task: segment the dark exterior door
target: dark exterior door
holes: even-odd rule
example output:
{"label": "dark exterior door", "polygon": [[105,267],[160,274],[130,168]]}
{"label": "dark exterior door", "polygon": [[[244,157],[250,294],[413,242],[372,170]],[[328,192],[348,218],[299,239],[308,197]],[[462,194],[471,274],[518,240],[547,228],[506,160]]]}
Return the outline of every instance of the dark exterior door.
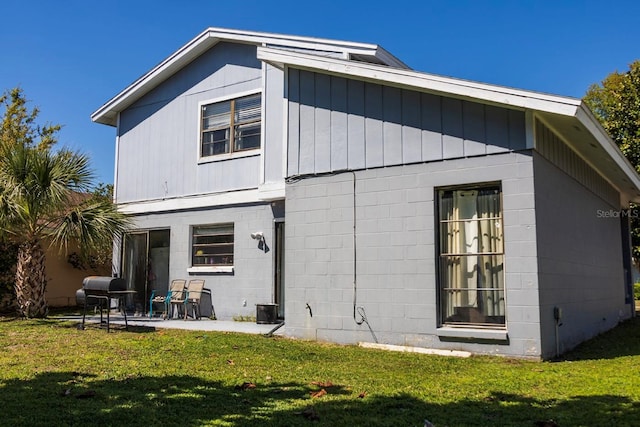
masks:
{"label": "dark exterior door", "polygon": [[275,221],[275,275],[274,282],[275,288],[274,293],[275,303],[278,304],[278,318],[283,321],[285,314],[285,271],[284,267],[285,231],[285,223],[282,221]]}
{"label": "dark exterior door", "polygon": [[132,309],[141,314],[148,313],[149,301],[152,290],[155,290],[161,294],[166,295],[169,281],[169,273],[170,229],[161,229],[128,233],[124,237],[121,277],[126,280],[128,289],[137,291],[135,295],[127,299],[127,308]]}

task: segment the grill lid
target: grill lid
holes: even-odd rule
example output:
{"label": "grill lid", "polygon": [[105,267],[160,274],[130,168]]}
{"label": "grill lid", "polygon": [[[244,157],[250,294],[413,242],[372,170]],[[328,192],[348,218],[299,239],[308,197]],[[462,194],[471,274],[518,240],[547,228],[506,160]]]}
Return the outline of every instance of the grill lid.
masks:
{"label": "grill lid", "polygon": [[106,276],[87,276],[83,281],[83,289],[92,293],[101,292],[108,293],[106,292],[122,291],[126,291],[126,284],[125,279]]}

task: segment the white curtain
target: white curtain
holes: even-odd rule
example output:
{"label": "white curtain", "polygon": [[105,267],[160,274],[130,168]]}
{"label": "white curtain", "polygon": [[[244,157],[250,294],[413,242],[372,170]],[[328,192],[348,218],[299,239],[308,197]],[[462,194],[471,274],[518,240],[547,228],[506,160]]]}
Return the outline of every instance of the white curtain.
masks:
{"label": "white curtain", "polygon": [[480,256],[479,270],[481,271],[479,287],[483,289],[481,297],[481,308],[485,316],[505,316],[504,295],[503,254],[503,242],[502,221],[500,207],[500,193],[496,190],[485,190],[480,192],[478,199],[478,211],[480,218],[478,222],[478,228],[480,239],[479,251],[485,255]]}
{"label": "white curtain", "polygon": [[504,314],[503,249],[499,188],[441,191],[440,196],[441,269],[442,303],[445,322],[499,323],[504,321],[499,318]]}

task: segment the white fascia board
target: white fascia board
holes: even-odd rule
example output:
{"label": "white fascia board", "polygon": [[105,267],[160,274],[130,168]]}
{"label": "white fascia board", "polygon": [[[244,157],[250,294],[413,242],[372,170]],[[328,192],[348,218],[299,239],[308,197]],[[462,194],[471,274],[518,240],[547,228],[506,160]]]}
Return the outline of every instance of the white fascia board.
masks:
{"label": "white fascia board", "polygon": [[[582,103],[580,107],[577,111],[575,116],[586,129],[591,133],[608,155],[622,171],[628,179],[630,185],[634,185],[636,192],[640,192],[640,177],[634,168],[615,143],[609,136],[606,131],[585,105]],[[628,187],[623,190],[628,193]]]}
{"label": "white fascia board", "polygon": [[217,42],[209,38],[208,31],[204,31],[179,49],[108,101],[91,115],[91,120],[98,123],[116,126],[113,115],[123,110],[134,102],[141,96],[149,91],[163,80],[165,76],[173,74],[187,63],[190,62],[214,44]]}
{"label": "white fascia board", "polygon": [[258,196],[261,201],[272,201],[285,199],[285,184],[284,179],[282,181],[276,182],[265,183],[260,185],[258,189]]}
{"label": "white fascia board", "polygon": [[[283,34],[245,31],[211,27],[207,31],[210,37],[216,37],[224,40],[235,41],[260,45],[277,45],[296,48],[325,51],[345,52],[357,54],[375,55],[377,50],[381,48],[377,44],[355,42],[309,37],[287,35]],[[393,56],[387,53],[388,57]]]}
{"label": "white fascia board", "polygon": [[262,45],[275,45],[312,50],[345,52],[355,54],[376,56],[384,62],[394,66],[407,66],[392,55],[374,44],[348,42],[344,41],[304,37],[289,36],[269,33],[252,32],[215,28],[209,28],[197,36],[108,101],[91,115],[91,121],[116,127],[115,114],[123,110],[163,81],[217,43],[221,41],[226,41]]}
{"label": "white fascia board", "polygon": [[383,62],[388,65],[393,67],[407,69],[412,69],[399,59],[385,49],[379,46],[375,56]]}
{"label": "white fascia board", "polygon": [[205,195],[189,196],[173,198],[131,202],[118,204],[118,209],[125,214],[137,215],[161,212],[186,210],[233,205],[253,203],[262,203],[258,189],[254,189],[242,190]]}
{"label": "white fascia board", "polygon": [[282,44],[289,46],[304,47],[308,47],[312,45],[323,46],[330,46],[333,50],[337,47],[344,48],[346,47],[356,49],[375,49],[378,45],[367,43],[355,42],[300,36],[295,36],[283,34],[240,30],[231,29],[216,27],[211,27],[203,32],[219,38],[257,43]]}
{"label": "white fascia board", "polygon": [[557,96],[522,90],[433,75],[404,69],[393,68],[371,64],[335,59],[265,47],[258,47],[258,59],[272,63],[291,66],[304,69],[382,83],[395,86],[465,98],[516,108],[537,110],[567,116],[574,116],[580,104],[580,100],[573,98]]}

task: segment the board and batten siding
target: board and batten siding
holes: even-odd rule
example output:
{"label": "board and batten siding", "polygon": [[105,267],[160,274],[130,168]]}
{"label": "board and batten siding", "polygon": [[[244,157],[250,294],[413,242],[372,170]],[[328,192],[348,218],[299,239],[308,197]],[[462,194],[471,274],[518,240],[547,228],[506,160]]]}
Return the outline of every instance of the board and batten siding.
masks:
{"label": "board and batten siding", "polygon": [[200,103],[262,89],[262,63],[256,59],[256,46],[227,43],[219,43],[121,113],[118,131],[119,138],[118,147],[117,195],[119,203],[161,199],[237,190],[257,187],[260,179],[260,155],[228,160],[203,163],[198,163]]}
{"label": "board and batten siding", "polygon": [[565,173],[605,201],[614,209],[619,209],[620,195],[616,189],[594,169],[575,152],[555,133],[540,120],[536,120],[535,125],[536,151]]}
{"label": "board and batten siding", "polygon": [[265,64],[266,69],[265,73],[264,92],[262,100],[265,108],[265,113],[263,126],[264,134],[263,160],[264,164],[264,183],[277,183],[283,181],[283,154],[284,144],[283,139],[284,108],[283,98],[284,88],[284,71],[269,64]]}
{"label": "board and batten siding", "polygon": [[322,173],[348,169],[353,170],[484,155],[526,149],[524,111],[513,110],[388,86],[290,68],[288,72],[288,176]]}

